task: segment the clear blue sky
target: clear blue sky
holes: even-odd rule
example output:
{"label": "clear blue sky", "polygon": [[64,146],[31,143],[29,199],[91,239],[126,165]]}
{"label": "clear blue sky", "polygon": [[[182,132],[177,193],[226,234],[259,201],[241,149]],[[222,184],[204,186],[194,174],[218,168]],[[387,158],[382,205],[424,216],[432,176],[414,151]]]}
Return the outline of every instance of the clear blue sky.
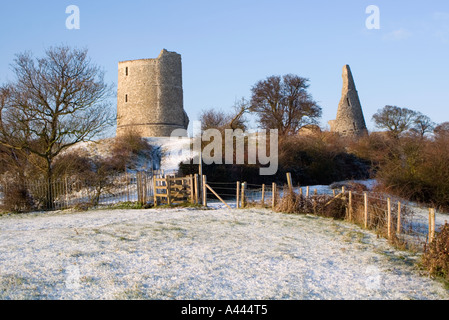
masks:
{"label": "clear blue sky", "polygon": [[[201,110],[210,108],[228,110],[241,97],[250,98],[250,89],[257,81],[272,75],[296,74],[310,79],[310,92],[323,109],[322,127],[335,117],[341,93],[343,65],[350,64],[354,76],[368,127],[374,129],[371,117],[379,109],[388,104],[420,111],[439,123],[449,120],[449,0],[408,1],[358,0],[275,1],[271,0],[181,1],[155,1],[131,0],[118,2],[98,0],[91,1],[77,0],[30,1],[1,1],[0,20],[0,84],[13,79],[10,67],[16,53],[29,50],[39,57],[47,47],[62,44],[88,48],[92,60],[106,69],[107,82],[117,84],[117,62],[125,60],[147,58],[155,58],[163,48],[181,53],[183,62],[184,106],[191,120],[196,120]],[[80,8],[80,30],[66,29],[66,7],[73,4]],[[380,10],[380,29],[367,30],[365,22],[369,15],[365,12],[368,5],[376,5]]]}

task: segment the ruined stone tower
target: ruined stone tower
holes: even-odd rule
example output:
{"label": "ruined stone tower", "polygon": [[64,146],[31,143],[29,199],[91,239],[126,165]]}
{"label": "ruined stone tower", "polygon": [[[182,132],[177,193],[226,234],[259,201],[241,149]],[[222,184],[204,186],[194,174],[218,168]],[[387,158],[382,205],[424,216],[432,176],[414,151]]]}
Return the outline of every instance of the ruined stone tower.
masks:
{"label": "ruined stone tower", "polygon": [[351,136],[358,137],[367,134],[367,130],[359,98],[351,71],[349,65],[345,65],[343,68],[343,83],[342,96],[338,108],[336,119],[329,121],[330,129],[332,132],[336,132],[343,136]]}
{"label": "ruined stone tower", "polygon": [[128,131],[134,131],[145,137],[168,137],[174,129],[187,129],[189,119],[183,108],[183,96],[181,55],[163,49],[157,59],[144,59],[119,62],[118,69],[117,112],[117,137]]}

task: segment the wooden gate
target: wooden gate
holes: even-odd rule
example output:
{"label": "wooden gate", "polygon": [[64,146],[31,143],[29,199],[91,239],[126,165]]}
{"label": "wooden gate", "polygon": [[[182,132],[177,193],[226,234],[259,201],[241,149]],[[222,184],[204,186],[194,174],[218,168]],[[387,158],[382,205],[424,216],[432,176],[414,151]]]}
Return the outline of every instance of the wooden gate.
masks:
{"label": "wooden gate", "polygon": [[138,202],[142,204],[146,204],[149,200],[149,199],[151,192],[151,176],[149,173],[145,172],[137,172],[136,175],[136,180],[137,194]]}
{"label": "wooden gate", "polygon": [[170,205],[172,204],[189,202],[194,203],[194,180],[192,175],[184,177],[176,177],[154,178],[154,205],[166,204]]}

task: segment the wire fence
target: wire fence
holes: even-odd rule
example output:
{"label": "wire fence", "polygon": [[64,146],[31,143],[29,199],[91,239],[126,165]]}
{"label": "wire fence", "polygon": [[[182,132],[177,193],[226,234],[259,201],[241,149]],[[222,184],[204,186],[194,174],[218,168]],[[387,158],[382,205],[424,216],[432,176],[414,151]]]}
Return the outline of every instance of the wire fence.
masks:
{"label": "wire fence", "polygon": [[[358,225],[366,229],[373,230],[379,235],[392,241],[397,245],[405,248],[421,250],[435,237],[435,233],[442,224],[436,222],[434,209],[421,207],[416,204],[386,194],[373,192],[348,190],[344,188],[333,189],[328,186],[311,187],[307,186],[278,186],[274,184],[252,184],[237,182],[209,182],[216,192],[231,203],[235,203],[236,208],[254,205],[271,208],[277,211],[279,203],[283,201],[284,197],[292,192],[298,197],[302,197],[306,201],[310,201],[310,208],[314,208],[317,213],[317,205],[325,206],[337,198],[347,211],[344,216],[345,220]],[[213,198],[213,194],[208,194],[208,198]],[[314,213],[311,209],[309,213]]]}
{"label": "wire fence", "polygon": [[[32,181],[28,181],[20,184],[13,180],[5,181],[1,182],[1,188],[0,199],[3,206],[8,202],[15,202],[13,210],[18,211],[25,210],[25,207],[39,210],[42,209],[50,210],[83,207],[92,207],[107,206],[127,202],[144,204],[154,197],[154,188],[153,179],[159,177],[172,176],[177,175],[173,172],[159,171],[142,171],[128,172],[118,175],[111,175],[105,176],[97,175],[82,179],[68,176],[54,180],[50,182],[44,180]],[[26,198],[26,201],[18,198]]]}
{"label": "wire fence", "polygon": [[[326,206],[330,203],[339,201],[346,211],[344,216],[345,220],[358,224],[364,228],[374,230],[379,234],[404,246],[417,248],[422,247],[431,242],[439,226],[435,220],[435,209],[423,208],[411,203],[381,193],[363,192],[357,190],[333,189],[328,186],[322,186],[316,187],[268,184],[252,184],[244,182],[228,182],[208,181],[207,184],[214,192],[205,191],[208,201],[217,201],[217,194],[228,205],[240,208],[250,205],[265,207],[271,207],[274,211],[287,195],[293,193],[308,205],[302,207],[310,209],[310,213],[319,212],[316,206]],[[24,187],[28,197],[28,204],[37,209],[61,209],[77,207],[93,207],[115,205],[121,203],[139,203],[144,204],[152,202],[154,197],[154,178],[177,177],[177,172],[149,171],[137,171],[111,176],[97,176],[82,180],[70,177],[66,177],[51,182],[43,181],[27,182]],[[1,183],[0,198],[3,204],[14,194],[10,191],[18,184],[14,180]],[[194,189],[202,193],[201,186],[196,185],[201,183],[195,182]],[[17,201],[18,210],[23,203]],[[195,199],[201,196],[195,192]]]}
{"label": "wire fence", "polygon": [[374,230],[382,236],[408,248],[423,249],[426,244],[433,240],[435,232],[435,213],[433,208],[423,208],[398,198],[388,195],[379,193],[369,192],[364,193],[360,192],[351,192],[351,201],[350,205],[352,210],[352,215],[347,219],[367,229]]}

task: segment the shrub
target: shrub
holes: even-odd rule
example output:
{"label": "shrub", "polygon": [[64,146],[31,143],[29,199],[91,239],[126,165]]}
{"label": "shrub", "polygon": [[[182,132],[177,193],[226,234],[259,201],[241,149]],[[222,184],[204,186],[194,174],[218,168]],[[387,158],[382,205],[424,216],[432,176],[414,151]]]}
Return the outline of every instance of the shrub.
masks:
{"label": "shrub", "polygon": [[[278,170],[274,176],[261,176],[259,172],[260,164],[219,164],[203,165],[203,174],[207,175],[209,181],[224,182],[246,181],[250,184],[269,184],[273,182],[280,184],[286,183],[286,172],[290,173],[295,184],[307,185],[324,184],[329,184],[335,181],[354,179],[365,179],[370,177],[371,172],[369,162],[353,154],[346,151],[344,140],[337,135],[329,132],[318,132],[308,135],[296,135],[279,137]],[[179,165],[182,174],[198,173],[198,166],[187,162]],[[244,157],[247,161],[247,153]]]}
{"label": "shrub", "polygon": [[382,191],[394,194],[401,197],[433,206],[444,210],[449,208],[449,164],[449,137],[444,136],[437,137],[432,140],[413,137],[406,137],[397,141],[395,151],[386,156],[381,165],[376,177],[383,187]]}
{"label": "shrub", "polygon": [[152,146],[144,139],[138,134],[134,132],[130,131],[123,135],[115,138],[112,145],[110,157],[108,159],[109,164],[117,171],[123,171],[126,166],[131,167],[135,166],[139,156],[144,156],[151,159],[152,155]]}
{"label": "shrub", "polygon": [[322,195],[318,196],[314,196],[316,214],[322,216],[341,220],[345,218],[347,213],[347,199],[343,198],[334,198],[330,196],[326,195]]}
{"label": "shrub", "polygon": [[297,194],[293,192],[288,192],[279,200],[276,206],[275,210],[279,212],[289,213],[304,214],[310,214],[314,213],[313,203],[310,198],[305,197]]}
{"label": "shrub", "polygon": [[431,275],[441,277],[448,281],[449,281],[449,225],[447,221],[440,231],[436,233],[434,241],[429,244],[426,249],[422,257],[422,264],[424,268],[428,270]]}
{"label": "shrub", "polygon": [[344,219],[346,215],[346,211],[347,203],[344,199],[336,198],[326,195],[319,195],[307,197],[293,192],[288,192],[278,203],[275,209],[276,211],[281,212],[299,214],[310,214],[337,219]]}
{"label": "shrub", "polygon": [[53,172],[55,178],[59,178],[67,176],[80,177],[85,175],[92,170],[91,157],[87,151],[81,150],[77,150],[73,151],[70,151],[60,155],[60,156],[55,159],[54,164]]}
{"label": "shrub", "polygon": [[15,212],[17,213],[30,211],[34,209],[34,203],[33,199],[24,183],[17,182],[15,183],[9,183],[4,185],[4,191],[2,207],[2,211]]}
{"label": "shrub", "polygon": [[353,191],[361,193],[361,192],[368,191],[368,188],[363,184],[351,181],[343,181],[345,182],[340,182],[332,183],[329,187],[332,189],[340,189],[345,186],[345,190],[348,191]]}
{"label": "shrub", "polygon": [[379,165],[381,165],[386,157],[390,155],[395,153],[395,148],[397,145],[397,140],[392,138],[387,134],[383,132],[374,132],[355,140],[350,140],[347,147],[347,150],[358,157],[367,161],[371,163],[371,169],[375,172]]}

